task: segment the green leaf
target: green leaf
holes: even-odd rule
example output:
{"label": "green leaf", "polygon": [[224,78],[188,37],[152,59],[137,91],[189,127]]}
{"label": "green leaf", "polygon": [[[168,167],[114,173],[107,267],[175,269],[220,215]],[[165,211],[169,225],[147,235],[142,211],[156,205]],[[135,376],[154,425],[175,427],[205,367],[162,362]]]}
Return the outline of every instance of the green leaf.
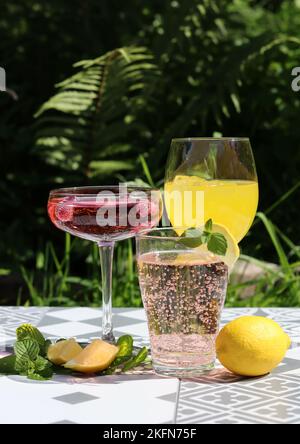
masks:
{"label": "green leaf", "polygon": [[0,374],[10,375],[18,374],[18,373],[15,368],[16,360],[16,356],[14,355],[10,355],[0,359]]}
{"label": "green leaf", "polygon": [[34,340],[30,339],[23,339],[25,340],[20,340],[16,342],[14,348],[16,356],[16,359],[21,361],[24,360],[29,360],[34,361],[37,357],[39,355],[39,351],[40,351],[38,342]]}
{"label": "green leaf", "polygon": [[195,248],[203,244],[203,237],[202,239],[203,232],[200,230],[196,228],[188,228],[181,236],[180,242],[188,247],[193,248]]}
{"label": "green leaf", "polygon": [[16,357],[16,361],[15,368],[18,373],[23,376],[27,376],[35,372],[35,366],[34,361],[31,360],[31,359],[24,357],[22,358]]}
{"label": "green leaf", "polygon": [[123,335],[118,339],[117,344],[119,347],[119,351],[116,358],[115,359],[112,363],[102,374],[108,375],[112,375],[117,369],[121,364],[123,364],[131,359],[133,351],[133,340],[132,336],[128,335]]}
{"label": "green leaf", "polygon": [[14,348],[16,354],[15,361],[15,370],[21,375],[26,376],[30,379],[40,379],[38,380],[49,379],[52,375],[52,370],[50,371],[52,364],[48,360],[43,357],[39,355],[40,351],[40,345],[36,340],[27,338],[16,342]]}
{"label": "green leaf", "polygon": [[53,364],[51,368],[54,374],[63,375],[70,375],[74,374],[74,371],[66,368],[62,366]]}
{"label": "green leaf", "polygon": [[47,379],[49,378],[44,378],[44,377],[38,374],[34,373],[27,375],[27,378],[32,380],[43,381],[46,379]]}
{"label": "green leaf", "polygon": [[209,238],[207,244],[207,246],[208,250],[215,254],[220,255],[225,255],[227,250],[227,241],[224,235],[220,233],[212,233]]}
{"label": "green leaf", "polygon": [[262,221],[266,228],[274,247],[275,247],[278,257],[280,264],[289,275],[291,271],[288,258],[286,254],[276,233],[274,226],[271,221],[267,218],[265,214],[261,212],[258,212],[256,216]]}
{"label": "green leaf", "polygon": [[120,337],[117,342],[117,346],[119,347],[119,351],[115,360],[120,357],[126,356],[130,356],[132,355],[133,347],[133,340],[132,336],[128,335],[124,335]]}
{"label": "green leaf", "polygon": [[7,269],[0,269],[0,276],[6,276],[10,274],[11,274],[11,270]]}
{"label": "green leaf", "polygon": [[93,177],[104,174],[110,174],[118,171],[125,170],[130,170],[134,169],[134,165],[130,162],[127,161],[109,160],[101,161],[94,161],[90,162],[89,167],[91,171],[90,175]]}
{"label": "green leaf", "polygon": [[[145,47],[127,47],[115,49],[97,58],[83,61],[75,64],[76,73],[58,84],[56,94],[41,106],[35,115],[38,120],[35,126],[35,149],[46,162],[50,165],[56,166],[72,174],[76,171],[83,172],[86,177],[95,179],[104,174],[112,174],[116,176],[120,171],[129,171],[134,168],[137,155],[137,148],[135,144],[130,145],[123,142],[132,139],[133,131],[143,131],[143,125],[137,118],[141,110],[145,110],[145,100],[153,100],[148,91],[153,88],[153,83],[158,77],[159,73],[152,54]],[[109,147],[124,145],[129,156],[115,158]],[[130,115],[130,123],[124,123]]]}
{"label": "green leaf", "polygon": [[25,339],[31,339],[35,341],[40,345],[41,351],[44,351],[45,345],[45,339],[41,332],[34,326],[30,324],[24,324],[17,328],[16,333],[17,337],[17,341],[21,341]]}
{"label": "green leaf", "polygon": [[51,362],[41,356],[38,356],[34,363],[35,365],[35,372],[38,373],[51,367],[52,366]]}
{"label": "green leaf", "polygon": [[147,347],[144,347],[138,352],[139,353],[127,362],[126,363],[123,368],[122,371],[125,372],[135,367],[140,365],[146,359],[148,355],[148,351]]}
{"label": "green leaf", "polygon": [[204,228],[205,231],[210,233],[212,230],[213,223],[212,219],[210,219],[206,221]]}
{"label": "green leaf", "polygon": [[106,375],[110,375],[114,374],[120,365],[125,363],[131,359],[132,355],[128,355],[130,356],[123,356],[117,357],[109,367],[103,372],[100,374]]}
{"label": "green leaf", "polygon": [[50,368],[48,368],[38,373],[32,373],[28,375],[27,376],[28,379],[39,381],[43,381],[51,379],[53,375],[53,370]]}

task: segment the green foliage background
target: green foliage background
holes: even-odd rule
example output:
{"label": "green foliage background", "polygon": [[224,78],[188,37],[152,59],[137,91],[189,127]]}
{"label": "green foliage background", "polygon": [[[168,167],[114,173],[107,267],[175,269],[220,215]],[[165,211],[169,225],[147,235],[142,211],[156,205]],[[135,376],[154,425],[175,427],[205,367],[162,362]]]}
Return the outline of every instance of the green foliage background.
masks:
{"label": "green foliage background", "polygon": [[[59,0],[19,0],[2,3],[0,22],[0,63],[7,71],[7,85],[19,98],[15,101],[11,94],[0,93],[0,276],[0,303],[7,303],[99,303],[97,256],[96,248],[82,241],[70,240],[51,226],[45,213],[49,189],[61,185],[99,184],[124,180],[147,179],[138,156],[146,160],[153,179],[158,184],[162,182],[166,157],[171,137],[225,135],[250,136],[257,164],[260,186],[260,208],[263,212],[292,188],[294,192],[271,212],[272,221],[294,245],[288,247],[287,258],[296,254],[300,239],[299,190],[300,146],[300,94],[291,90],[291,69],[300,65],[300,0],[187,0],[160,1],[74,0],[70,2]],[[117,248],[114,290],[117,305],[140,304],[133,259],[131,243],[124,243]],[[259,259],[278,262],[278,253],[259,221],[242,244],[243,252]]]}

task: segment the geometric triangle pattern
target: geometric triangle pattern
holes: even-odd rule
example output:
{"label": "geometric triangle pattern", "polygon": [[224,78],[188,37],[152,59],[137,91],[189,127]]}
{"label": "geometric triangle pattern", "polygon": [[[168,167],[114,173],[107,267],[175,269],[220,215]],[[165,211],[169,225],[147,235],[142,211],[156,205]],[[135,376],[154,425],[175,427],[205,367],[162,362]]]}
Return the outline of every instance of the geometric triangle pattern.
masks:
{"label": "geometric triangle pattern", "polygon": [[[80,377],[56,375],[51,381],[41,382],[29,380],[19,376],[0,376],[0,389],[2,402],[5,408],[1,410],[0,423],[51,423],[72,424],[76,423],[121,424],[149,423],[212,424],[300,424],[300,309],[282,308],[231,308],[223,310],[222,325],[237,317],[248,314],[269,317],[279,322],[292,339],[292,345],[285,359],[270,375],[260,378],[244,378],[233,375],[218,364],[212,372],[197,378],[180,380],[160,377],[150,372],[100,377]],[[0,356],[4,356],[15,337],[15,330],[21,323],[28,322],[38,326],[45,336],[51,339],[72,336],[83,342],[101,336],[101,309],[92,308],[0,307]],[[144,309],[128,309],[114,309],[114,328],[117,336],[128,333],[134,337],[135,344],[139,346],[150,346]]]}
{"label": "geometric triangle pattern", "polygon": [[[176,378],[165,379],[154,374],[152,370],[139,373],[138,369],[123,375],[98,377],[57,375],[50,381],[37,382],[20,376],[0,376],[0,385],[1,401],[6,408],[1,409],[0,424],[26,423],[94,424],[163,423],[172,423],[174,419],[178,382]],[[52,339],[72,336],[84,341],[99,337],[101,333],[101,309],[87,308],[30,308],[0,307],[0,348],[0,356],[4,356],[15,339],[15,330],[20,324],[29,322],[37,326],[46,337]],[[135,346],[149,345],[144,309],[116,309],[113,316],[116,336],[126,333],[133,334]]]}
{"label": "geometric triangle pattern", "polygon": [[300,424],[300,309],[281,308],[245,309],[225,309],[222,318],[222,324],[242,315],[250,314],[268,317],[273,319],[280,324],[292,339],[292,346],[283,362],[269,375],[259,378],[244,378],[235,376],[218,366],[211,374],[197,379],[181,381],[176,418],[177,423],[188,424]]}

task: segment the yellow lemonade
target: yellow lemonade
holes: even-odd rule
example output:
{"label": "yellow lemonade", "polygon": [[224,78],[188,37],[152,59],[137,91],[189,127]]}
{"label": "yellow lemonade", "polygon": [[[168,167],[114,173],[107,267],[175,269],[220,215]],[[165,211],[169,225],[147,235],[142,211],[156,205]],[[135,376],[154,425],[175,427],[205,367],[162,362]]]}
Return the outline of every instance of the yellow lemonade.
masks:
{"label": "yellow lemonade", "polygon": [[[182,226],[186,228],[202,225],[206,221],[211,218],[214,223],[224,225],[238,242],[246,235],[252,223],[256,213],[258,201],[258,185],[256,181],[240,180],[206,180],[196,176],[176,176],[174,180],[165,184],[165,202],[168,215],[170,221],[173,226]],[[196,193],[201,190],[203,193]],[[184,193],[187,191],[191,193]]]}

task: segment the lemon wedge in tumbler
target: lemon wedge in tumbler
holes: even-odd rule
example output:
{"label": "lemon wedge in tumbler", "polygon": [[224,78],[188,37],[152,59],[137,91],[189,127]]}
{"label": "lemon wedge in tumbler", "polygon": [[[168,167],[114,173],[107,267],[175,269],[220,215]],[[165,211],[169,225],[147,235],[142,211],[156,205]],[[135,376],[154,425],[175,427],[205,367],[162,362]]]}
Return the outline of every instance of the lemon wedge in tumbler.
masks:
{"label": "lemon wedge in tumbler", "polygon": [[[228,266],[229,272],[231,271],[240,254],[240,250],[238,244],[233,236],[229,231],[224,225],[212,223],[212,233],[218,233],[222,234],[225,238],[227,242],[227,248],[225,256],[219,256],[220,260]],[[215,254],[208,251],[206,244],[199,246],[198,248],[203,250],[213,255]]]}
{"label": "lemon wedge in tumbler", "polygon": [[[189,229],[185,232],[184,232],[182,241],[187,247],[191,247],[191,251],[193,251],[193,256],[190,255],[191,259],[201,256],[204,262],[214,262],[219,261],[224,262],[227,266],[230,273],[234,265],[240,254],[240,251],[237,243],[235,239],[226,227],[220,224],[211,223],[210,233],[215,234],[220,234],[225,238],[226,242],[226,252],[224,255],[213,252],[209,250],[209,243],[201,243],[201,235],[205,229],[204,225],[195,229]],[[178,262],[183,262],[184,260],[185,253],[181,252],[178,256],[176,260]],[[185,237],[188,230],[194,230],[195,237]]]}

